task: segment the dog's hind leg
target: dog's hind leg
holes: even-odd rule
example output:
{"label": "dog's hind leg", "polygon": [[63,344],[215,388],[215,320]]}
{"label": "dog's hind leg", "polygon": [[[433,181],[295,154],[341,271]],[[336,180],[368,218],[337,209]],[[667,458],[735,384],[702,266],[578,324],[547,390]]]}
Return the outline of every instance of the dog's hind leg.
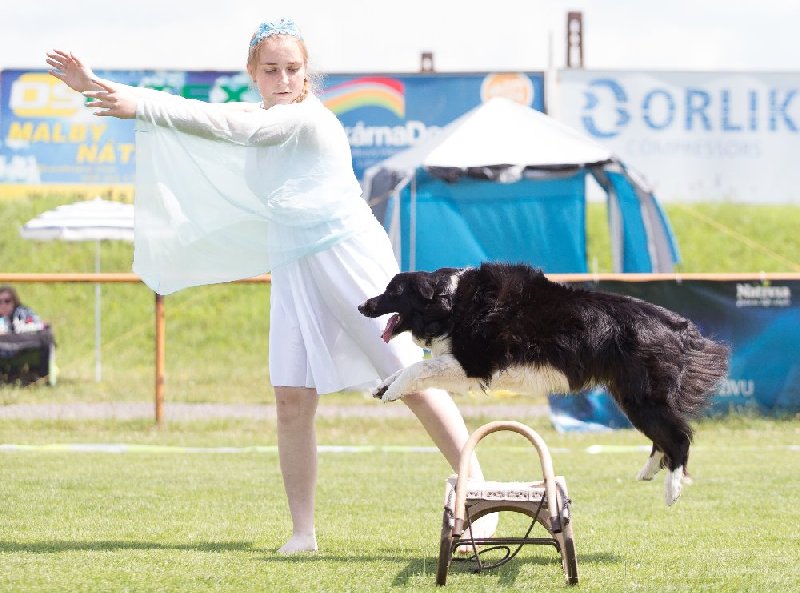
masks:
{"label": "dog's hind leg", "polygon": [[655,444],[653,444],[650,456],[648,458],[645,464],[637,475],[636,479],[640,481],[651,481],[657,473],[664,467],[664,453],[657,448]]}
{"label": "dog's hind leg", "polygon": [[[669,471],[665,479],[665,501],[667,505],[671,505],[680,497],[689,451],[691,435],[691,429],[684,419],[666,406],[628,406],[625,411],[634,426],[653,441],[653,449],[659,451],[663,457],[658,463],[659,468],[664,463]],[[644,479],[653,469],[657,455],[652,454],[646,465],[639,473],[637,478]],[[655,476],[655,471],[650,477]]]}

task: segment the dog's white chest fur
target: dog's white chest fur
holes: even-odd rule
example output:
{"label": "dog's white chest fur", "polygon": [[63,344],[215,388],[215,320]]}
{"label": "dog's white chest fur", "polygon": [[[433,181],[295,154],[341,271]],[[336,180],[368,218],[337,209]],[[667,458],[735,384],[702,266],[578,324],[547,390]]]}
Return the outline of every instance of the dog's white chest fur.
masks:
{"label": "dog's white chest fur", "polygon": [[495,389],[502,389],[530,395],[547,395],[551,393],[568,393],[570,390],[567,378],[561,371],[549,366],[516,366],[494,374],[491,385]]}
{"label": "dog's white chest fur", "polygon": [[[468,377],[459,363],[451,353],[451,344],[448,338],[434,340],[429,344],[416,344],[431,350],[431,358],[416,363],[388,378],[382,385],[386,390],[382,397],[383,401],[392,401],[408,393],[420,391],[429,388],[439,388],[458,393],[484,388],[478,379]],[[570,391],[567,378],[562,372],[550,366],[532,366],[527,365],[510,367],[494,374],[490,383],[491,389],[501,389],[529,395],[546,395],[552,393],[566,393]]]}

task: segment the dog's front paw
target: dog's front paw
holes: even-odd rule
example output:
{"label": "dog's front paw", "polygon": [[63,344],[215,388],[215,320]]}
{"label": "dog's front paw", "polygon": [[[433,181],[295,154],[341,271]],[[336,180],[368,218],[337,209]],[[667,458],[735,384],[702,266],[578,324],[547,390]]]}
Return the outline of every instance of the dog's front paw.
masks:
{"label": "dog's front paw", "polygon": [[399,388],[400,384],[397,382],[390,384],[381,397],[382,402],[390,402],[395,401],[405,395],[405,391]]}
{"label": "dog's front paw", "polygon": [[388,401],[392,401],[398,398],[386,399],[385,395],[391,386],[402,372],[402,369],[387,377],[372,393],[372,396],[385,402]]}

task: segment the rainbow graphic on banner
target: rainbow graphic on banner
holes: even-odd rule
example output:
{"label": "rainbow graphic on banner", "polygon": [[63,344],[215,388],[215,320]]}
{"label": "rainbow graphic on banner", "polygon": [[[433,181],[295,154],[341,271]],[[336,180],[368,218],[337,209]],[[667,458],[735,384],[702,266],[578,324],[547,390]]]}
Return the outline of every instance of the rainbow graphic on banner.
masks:
{"label": "rainbow graphic on banner", "polygon": [[398,80],[386,77],[362,77],[326,89],[322,96],[323,103],[336,115],[361,107],[380,107],[390,111],[400,118],[405,116],[404,84]]}

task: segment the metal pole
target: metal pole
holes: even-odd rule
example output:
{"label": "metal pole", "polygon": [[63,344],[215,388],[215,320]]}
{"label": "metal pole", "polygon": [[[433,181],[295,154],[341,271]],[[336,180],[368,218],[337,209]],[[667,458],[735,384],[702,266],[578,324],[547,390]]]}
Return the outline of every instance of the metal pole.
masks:
{"label": "metal pole", "polygon": [[159,427],[163,427],[164,423],[164,416],[163,412],[164,402],[165,376],[165,320],[163,296],[156,293],[155,296],[155,399],[155,419],[156,423]]}

